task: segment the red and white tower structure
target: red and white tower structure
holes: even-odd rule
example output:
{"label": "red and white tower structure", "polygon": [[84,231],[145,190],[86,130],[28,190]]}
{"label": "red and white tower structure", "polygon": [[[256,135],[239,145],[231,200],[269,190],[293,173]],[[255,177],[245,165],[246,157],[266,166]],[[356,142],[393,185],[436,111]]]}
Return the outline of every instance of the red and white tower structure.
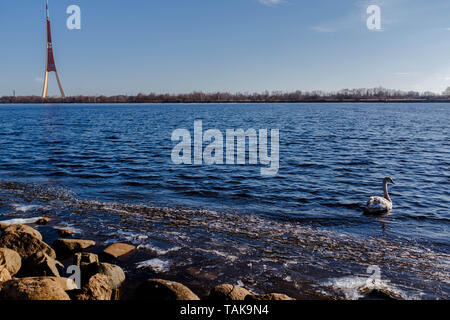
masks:
{"label": "red and white tower structure", "polygon": [[48,0],[47,0],[46,7],[46,33],[47,37],[46,54],[46,65],[44,83],[43,91],[42,96],[43,98],[47,98],[48,94],[48,87],[49,73],[54,71],[56,78],[59,88],[61,95],[64,99],[65,95],[58,74],[56,67],[55,62],[53,51],[52,39],[51,32],[51,25],[49,15]]}

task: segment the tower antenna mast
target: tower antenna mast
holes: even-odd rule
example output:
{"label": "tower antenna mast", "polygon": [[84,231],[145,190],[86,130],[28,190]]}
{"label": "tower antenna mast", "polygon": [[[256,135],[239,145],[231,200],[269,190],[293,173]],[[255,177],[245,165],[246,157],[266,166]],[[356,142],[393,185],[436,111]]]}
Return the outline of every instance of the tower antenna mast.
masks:
{"label": "tower antenna mast", "polygon": [[56,78],[62,98],[65,98],[65,94],[62,87],[56,67],[53,50],[51,31],[51,26],[49,14],[48,0],[46,2],[46,37],[47,41],[46,48],[46,63],[44,83],[42,98],[48,98],[48,89],[49,73],[54,71]]}

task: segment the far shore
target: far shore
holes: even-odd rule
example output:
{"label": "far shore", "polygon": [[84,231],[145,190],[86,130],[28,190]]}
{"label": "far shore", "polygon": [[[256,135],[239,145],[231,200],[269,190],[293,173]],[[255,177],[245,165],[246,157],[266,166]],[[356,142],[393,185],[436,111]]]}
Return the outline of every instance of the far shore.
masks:
{"label": "far shore", "polygon": [[203,100],[181,101],[176,99],[172,99],[151,101],[138,101],[134,99],[128,99],[124,101],[120,100],[110,99],[105,100],[97,98],[79,99],[75,97],[61,98],[50,98],[44,99],[40,98],[32,99],[23,99],[20,97],[5,97],[0,99],[0,105],[13,104],[259,104],[282,103],[286,104],[305,103],[450,103],[450,98],[420,99],[392,99],[388,98],[366,99],[331,99],[325,98],[297,100],[269,100],[265,101],[257,100]]}
{"label": "far shore", "polygon": [[174,104],[186,104],[190,103],[201,104],[224,104],[239,103],[243,104],[274,103],[450,103],[450,86],[446,91],[441,94],[430,92],[404,91],[379,87],[375,88],[345,89],[335,92],[329,92],[317,90],[313,91],[296,91],[292,92],[274,91],[270,92],[266,91],[258,93],[240,92],[235,93],[225,92],[206,92],[196,91],[188,93],[152,93],[144,94],[140,93],[136,95],[118,94],[109,96],[103,95],[76,95],[65,97],[54,96],[46,98],[39,96],[16,96],[15,93],[11,96],[6,96],[0,97],[0,104],[114,104],[163,104],[167,103]]}

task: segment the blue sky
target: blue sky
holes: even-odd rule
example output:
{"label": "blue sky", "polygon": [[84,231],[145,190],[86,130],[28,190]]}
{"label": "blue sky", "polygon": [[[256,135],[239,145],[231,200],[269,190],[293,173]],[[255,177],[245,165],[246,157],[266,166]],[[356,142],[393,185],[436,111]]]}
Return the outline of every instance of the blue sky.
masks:
{"label": "blue sky", "polygon": [[[332,0],[134,0],[50,0],[50,5],[56,62],[65,91],[70,95],[124,94],[205,91],[258,92],[266,90],[335,90],[346,88],[383,86],[397,89],[442,92],[450,83],[450,0],[388,0],[384,1]],[[17,95],[41,95],[45,54],[45,0],[2,0],[0,4],[0,40],[3,45],[0,51],[0,95],[10,95],[15,88]],[[366,9],[371,3],[381,6],[382,31],[370,31],[366,26]],[[66,26],[66,8],[73,4],[80,5],[82,13],[82,30],[68,30]],[[57,94],[56,84],[52,75],[49,94]]]}

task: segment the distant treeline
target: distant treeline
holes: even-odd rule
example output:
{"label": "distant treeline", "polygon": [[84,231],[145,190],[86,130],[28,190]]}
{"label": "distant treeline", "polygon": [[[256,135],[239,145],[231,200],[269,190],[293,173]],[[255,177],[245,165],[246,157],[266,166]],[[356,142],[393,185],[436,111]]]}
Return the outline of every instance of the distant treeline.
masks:
{"label": "distant treeline", "polygon": [[4,96],[0,98],[0,103],[112,103],[269,103],[278,102],[282,103],[309,102],[450,102],[450,87],[442,94],[438,94],[430,92],[421,93],[413,91],[403,91],[380,88],[373,88],[371,89],[346,89],[335,92],[312,91],[308,92],[299,91],[291,92],[280,92],[280,91],[257,93],[211,93],[195,92],[184,94],[159,94],[151,93],[147,95],[143,94],[139,94],[135,96],[122,95],[112,96],[72,96],[64,98],[52,97],[44,99],[38,96]]}

